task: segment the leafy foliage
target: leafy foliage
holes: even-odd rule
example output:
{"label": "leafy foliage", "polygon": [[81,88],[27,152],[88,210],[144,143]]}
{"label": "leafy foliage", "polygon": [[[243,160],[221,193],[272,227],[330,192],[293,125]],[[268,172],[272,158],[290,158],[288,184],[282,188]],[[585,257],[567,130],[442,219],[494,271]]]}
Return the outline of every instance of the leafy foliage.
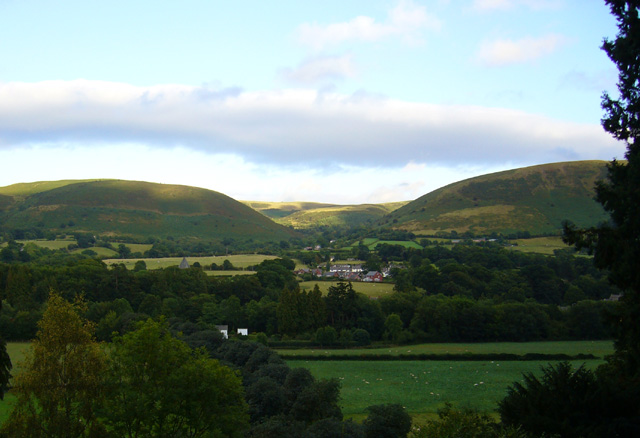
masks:
{"label": "leafy foliage", "polygon": [[502,425],[497,423],[489,416],[470,409],[455,409],[451,404],[447,403],[444,408],[438,411],[438,420],[433,420],[424,425],[419,426],[412,436],[412,438],[525,438],[529,436],[527,433],[517,428]]}
{"label": "leafy foliage", "polygon": [[82,310],[82,303],[70,304],[59,295],[52,293],[49,298],[47,308],[39,325],[39,330],[36,338],[32,344],[32,352],[27,355],[22,372],[15,377],[13,392],[16,396],[17,400],[9,419],[2,427],[2,431],[12,437],[55,437],[66,438],[96,436],[102,430],[94,411],[94,404],[104,396],[102,377],[105,367],[105,356],[103,350],[92,337],[92,326],[84,321],[79,314]]}
{"label": "leafy foliage", "polygon": [[610,216],[610,220],[595,227],[580,229],[572,224],[565,224],[565,240],[580,249],[587,249],[593,254],[596,267],[610,270],[610,280],[625,292],[615,319],[616,329],[615,353],[600,370],[601,380],[612,384],[618,393],[618,397],[628,406],[636,406],[630,411],[626,410],[620,414],[636,425],[635,429],[640,430],[640,335],[640,269],[640,158],[640,3],[636,0],[605,0],[618,24],[618,34],[614,40],[605,39],[602,48],[618,68],[618,98],[614,99],[607,92],[603,95],[602,106],[606,113],[602,120],[603,128],[615,138],[626,145],[625,162],[614,160],[607,166],[607,177],[596,184],[596,199]]}
{"label": "leafy foliage", "polygon": [[180,436],[199,437],[219,436],[240,437],[247,425],[248,419],[240,377],[232,370],[209,358],[204,350],[193,351],[183,342],[173,337],[161,323],[147,320],[134,331],[114,340],[108,363],[107,380],[108,396],[101,412],[107,425],[119,436],[130,438],[151,436],[166,437]]}
{"label": "leafy foliage", "polygon": [[369,415],[363,422],[366,438],[401,438],[406,437],[410,430],[412,421],[410,416],[400,404],[388,404],[386,405],[375,405],[367,408]]}

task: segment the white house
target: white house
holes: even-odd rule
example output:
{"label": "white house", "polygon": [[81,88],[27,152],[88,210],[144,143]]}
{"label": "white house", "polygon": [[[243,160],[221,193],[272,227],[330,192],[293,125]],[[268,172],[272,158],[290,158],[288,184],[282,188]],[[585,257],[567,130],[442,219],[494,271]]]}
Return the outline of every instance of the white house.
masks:
{"label": "white house", "polygon": [[228,325],[217,325],[216,328],[222,333],[223,339],[228,339]]}

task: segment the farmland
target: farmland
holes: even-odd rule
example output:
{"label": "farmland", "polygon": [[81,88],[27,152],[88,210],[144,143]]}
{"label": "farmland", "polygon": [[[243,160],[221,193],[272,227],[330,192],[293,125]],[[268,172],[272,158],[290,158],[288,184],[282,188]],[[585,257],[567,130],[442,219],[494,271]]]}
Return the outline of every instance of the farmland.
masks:
{"label": "farmland", "polygon": [[[362,282],[352,282],[353,289],[358,293],[361,293],[370,297],[371,298],[378,298],[392,293],[393,291],[394,284],[388,283]],[[306,281],[300,283],[300,289],[309,291],[313,289],[317,283],[323,295],[327,295],[329,287],[334,286],[339,282],[336,281]]]}
{"label": "farmland", "polygon": [[[364,418],[366,406],[382,403],[400,403],[418,420],[433,417],[446,401],[460,407],[469,407],[493,413],[497,404],[506,394],[507,387],[517,380],[521,380],[522,373],[530,372],[539,373],[540,367],[548,365],[546,361],[322,361],[304,361],[292,359],[290,350],[279,350],[281,354],[286,355],[288,365],[292,367],[303,367],[309,369],[316,378],[337,378],[341,384],[341,405],[345,416],[360,420]],[[563,352],[569,354],[590,353],[600,357],[612,351],[612,343],[608,341],[582,341],[575,342],[490,343],[480,344],[426,344],[395,348],[360,350],[315,350],[319,355],[334,352],[340,354],[374,354],[391,351],[391,355],[409,352],[459,353],[463,352],[476,353],[501,352],[521,354],[532,352],[552,353]],[[15,366],[22,360],[27,343],[8,343],[8,350]],[[5,419],[13,397],[9,394],[0,404],[0,424]],[[575,367],[585,363],[590,370],[603,362],[599,360],[571,361]],[[306,354],[309,350],[297,350]]]}
{"label": "farmland", "polygon": [[[12,375],[15,375],[19,370],[19,365],[24,359],[25,351],[29,345],[28,343],[20,343],[15,342],[11,343],[7,343],[7,350],[11,358],[13,366]],[[0,424],[2,424],[7,417],[9,412],[9,408],[14,399],[14,398],[10,393],[5,395],[5,399],[0,401]]]}
{"label": "farmland", "polygon": [[[277,257],[275,256],[252,254],[245,254],[241,255],[216,256],[198,257],[186,257],[191,266],[197,261],[203,266],[210,266],[213,262],[220,266],[228,259],[233,266],[242,270],[246,269],[247,267],[256,265],[267,259],[273,259]],[[167,258],[152,258],[130,259],[107,259],[103,261],[108,265],[117,264],[124,264],[129,269],[133,269],[137,261],[141,260],[145,262],[148,269],[160,269],[179,265],[183,257],[169,257]],[[218,271],[222,275],[233,275],[228,271]]]}
{"label": "farmland", "polygon": [[303,367],[309,369],[316,378],[337,378],[341,384],[342,407],[344,415],[358,420],[365,417],[365,409],[371,405],[383,403],[401,403],[413,417],[418,419],[433,418],[446,401],[460,407],[468,407],[490,413],[495,413],[498,401],[505,397],[508,386],[521,379],[523,373],[539,374],[540,368],[547,365],[549,361],[389,361],[345,360],[341,361],[323,360],[295,360],[295,354],[329,356],[333,354],[363,356],[381,354],[401,355],[406,354],[472,354],[505,353],[523,355],[529,353],[555,354],[560,353],[571,355],[592,354],[600,359],[570,362],[576,368],[584,363],[588,369],[593,369],[603,362],[602,358],[613,352],[613,343],[609,341],[580,341],[574,342],[484,343],[463,343],[426,344],[387,348],[336,350],[319,349],[283,350],[278,351],[291,367]]}
{"label": "farmland", "polygon": [[[345,416],[360,420],[366,416],[365,410],[368,406],[383,403],[400,403],[415,418],[421,419],[434,417],[438,409],[443,407],[445,402],[450,402],[459,407],[469,407],[483,412],[494,413],[498,402],[506,395],[508,386],[521,378],[523,373],[532,372],[539,374],[540,368],[547,365],[547,361],[519,361],[503,362],[481,361],[401,361],[372,362],[364,361],[305,361],[287,360],[289,367],[303,367],[309,369],[315,378],[337,378],[341,384],[341,405]],[[572,366],[577,367],[584,363],[591,370],[601,364],[602,360],[572,361]]]}
{"label": "farmland", "polygon": [[598,358],[602,358],[613,353],[613,343],[609,341],[560,341],[556,342],[505,342],[483,343],[435,343],[415,345],[409,345],[400,347],[353,349],[324,349],[320,348],[310,349],[279,349],[278,353],[282,356],[294,360],[296,355],[317,356],[347,355],[360,356],[422,354],[497,354],[504,353],[522,355],[529,353],[556,354],[565,354],[573,356],[580,354],[591,354]]}

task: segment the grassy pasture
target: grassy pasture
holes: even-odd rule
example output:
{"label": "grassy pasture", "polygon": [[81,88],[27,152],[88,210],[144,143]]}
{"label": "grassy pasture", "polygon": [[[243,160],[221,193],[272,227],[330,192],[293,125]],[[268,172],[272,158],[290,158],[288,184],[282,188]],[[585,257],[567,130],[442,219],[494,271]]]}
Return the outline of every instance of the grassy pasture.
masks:
{"label": "grassy pasture", "polygon": [[[394,284],[388,283],[358,282],[352,282],[353,289],[358,293],[362,293],[372,298],[378,298],[393,293]],[[312,290],[317,283],[323,295],[327,295],[329,287],[337,285],[338,281],[306,281],[300,283],[300,288],[303,290]]]}
{"label": "grassy pasture", "polygon": [[257,273],[254,271],[230,270],[224,271],[208,271],[210,270],[204,272],[209,276],[218,276],[222,277],[227,276],[250,275],[254,275]]}
{"label": "grassy pasture", "polygon": [[557,249],[564,249],[571,248],[570,246],[565,244],[560,236],[551,236],[547,237],[540,237],[534,238],[513,240],[512,243],[518,244],[511,249],[527,252],[532,252],[546,254],[553,254],[553,251]]}
{"label": "grassy pasture", "polygon": [[[138,252],[143,253],[151,249],[153,245],[151,244],[146,244],[126,243],[121,243],[130,249],[132,253]],[[115,249],[119,246],[120,242],[113,242],[112,245]]]}
{"label": "grassy pasture", "polygon": [[[25,353],[30,344],[28,343],[23,343],[11,342],[7,344],[7,350],[11,359],[13,367],[12,371],[11,371],[14,376],[19,372],[19,366],[24,359]],[[10,393],[7,394],[5,394],[4,400],[0,400],[0,425],[4,422],[8,416],[13,402],[16,398]]]}
{"label": "grassy pasture", "polygon": [[319,356],[346,355],[360,356],[385,354],[392,355],[415,354],[480,354],[503,353],[522,355],[529,353],[558,354],[562,353],[573,356],[580,354],[592,354],[597,357],[602,358],[613,353],[613,341],[557,341],[553,342],[533,342],[521,343],[511,342],[489,343],[471,343],[467,344],[453,343],[444,343],[412,345],[388,348],[328,349],[317,348],[313,349],[278,349],[278,354],[294,360],[296,355],[315,355]]}
{"label": "grassy pasture", "polygon": [[373,250],[379,245],[383,244],[396,245],[400,245],[408,248],[423,249],[423,247],[417,243],[413,241],[402,241],[382,240],[375,238],[363,238],[360,242],[356,242],[353,246],[346,247],[342,249],[351,249],[361,243],[365,246],[369,248],[369,250]]}
{"label": "grassy pasture", "polygon": [[43,240],[20,240],[16,241],[25,245],[31,243],[37,246],[53,250],[65,249],[71,244],[77,244],[76,239],[47,240],[41,239]]}
{"label": "grassy pasture", "polygon": [[[228,259],[234,267],[244,269],[250,266],[256,265],[267,259],[273,259],[277,258],[276,256],[253,254],[244,254],[240,255],[218,256],[196,257],[186,257],[190,265],[198,261],[203,267],[215,263],[220,266]],[[182,260],[182,257],[171,257],[167,258],[152,258],[130,259],[107,259],[103,261],[108,265],[123,263],[128,269],[132,269],[137,261],[141,260],[145,261],[148,270],[166,268],[172,266],[178,266]],[[235,271],[218,271],[212,275],[231,275],[230,273]]]}
{"label": "grassy pasture", "polygon": [[[386,403],[400,403],[418,422],[435,417],[438,409],[443,407],[446,401],[458,407],[468,407],[489,413],[495,413],[498,401],[506,396],[508,386],[517,381],[521,381],[523,373],[532,372],[539,375],[541,366],[546,366],[548,362],[530,361],[497,362],[477,361],[466,362],[454,361],[390,361],[386,362],[348,361],[305,361],[287,360],[289,367],[301,367],[309,369],[316,378],[337,378],[341,384],[341,406],[345,416],[360,420],[366,416],[366,408],[371,405]],[[570,362],[576,368],[584,363],[587,368],[593,369],[603,362],[598,360]]]}
{"label": "grassy pasture", "polygon": [[[66,249],[71,244],[77,244],[77,240],[72,238],[66,238],[68,239],[44,240],[46,239],[24,240],[18,240],[17,242],[25,245],[29,244],[33,244],[39,247],[47,248],[53,250]],[[95,251],[99,256],[106,257],[112,257],[118,254],[117,251],[102,247],[91,247],[89,248],[79,248],[74,250],[73,252],[81,252],[87,249]],[[133,253],[138,252],[143,253],[152,248],[151,244],[122,243],[127,247],[130,248]],[[111,243],[115,249],[120,243],[118,242]],[[0,246],[4,246],[7,244],[3,242]]]}

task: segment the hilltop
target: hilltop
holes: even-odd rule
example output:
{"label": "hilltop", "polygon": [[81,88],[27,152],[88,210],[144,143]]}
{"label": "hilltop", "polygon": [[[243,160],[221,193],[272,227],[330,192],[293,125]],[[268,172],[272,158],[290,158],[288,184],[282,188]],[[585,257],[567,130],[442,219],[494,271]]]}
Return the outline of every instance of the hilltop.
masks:
{"label": "hilltop", "polygon": [[371,225],[392,211],[408,203],[408,201],[390,203],[374,204],[345,205],[307,202],[267,202],[245,201],[246,204],[269,217],[279,224],[298,229],[308,229],[326,226],[335,227],[351,227],[363,225]]}
{"label": "hilltop", "polygon": [[277,224],[245,205],[223,194],[210,190],[194,187],[119,180],[89,180],[23,183],[0,188],[0,217],[3,227],[9,229],[21,229],[38,228],[56,233],[83,232],[106,236],[131,236],[135,238],[160,237],[172,236],[205,239],[220,239],[231,238],[260,241],[288,239],[294,235],[293,231]]}
{"label": "hilltop", "polygon": [[590,226],[608,218],[601,206],[593,200],[595,182],[605,177],[606,161],[581,161],[540,165],[484,175],[454,183],[426,194],[413,201],[379,204],[344,205],[326,203],[237,201],[223,194],[210,190],[188,186],[117,180],[69,180],[49,182],[22,183],[0,188],[0,224],[4,230],[27,229],[47,230],[56,234],[82,232],[114,238],[120,236],[138,239],[173,237],[212,240],[229,239],[260,242],[288,240],[297,236],[295,229],[310,230],[325,228],[344,229],[358,227],[402,230],[421,235],[433,235],[455,231],[459,233],[472,232],[477,235],[500,233],[507,235],[519,232],[541,235],[559,234],[563,220],[568,219],[581,226]]}
{"label": "hilltop", "polygon": [[380,221],[379,225],[426,235],[455,231],[461,233],[469,231],[480,235],[494,232],[508,234],[520,231],[527,231],[534,235],[560,233],[563,220],[568,219],[581,226],[590,226],[607,219],[607,215],[599,204],[593,199],[595,194],[594,187],[597,180],[605,178],[606,161],[580,161],[547,164],[494,173],[472,178],[448,185],[427,194],[394,211]]}

